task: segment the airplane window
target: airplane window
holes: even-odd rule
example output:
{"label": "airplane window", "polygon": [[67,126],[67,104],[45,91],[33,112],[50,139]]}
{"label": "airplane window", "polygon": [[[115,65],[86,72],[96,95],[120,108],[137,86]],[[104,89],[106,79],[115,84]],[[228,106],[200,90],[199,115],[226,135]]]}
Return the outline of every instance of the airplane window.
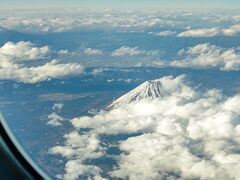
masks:
{"label": "airplane window", "polygon": [[[28,179],[66,179],[119,180],[210,179],[224,180],[229,179],[240,179],[240,12],[240,2],[223,0],[210,2],[206,0],[199,2],[187,0],[183,1],[171,0],[167,1],[141,0],[119,1],[97,0],[83,1],[43,0],[38,2],[10,0],[0,3],[0,107],[1,116],[0,167],[7,169],[0,173],[0,179],[9,179],[11,174],[6,173],[11,170],[19,177],[23,175]],[[4,165],[5,159],[12,159],[9,165]]]}

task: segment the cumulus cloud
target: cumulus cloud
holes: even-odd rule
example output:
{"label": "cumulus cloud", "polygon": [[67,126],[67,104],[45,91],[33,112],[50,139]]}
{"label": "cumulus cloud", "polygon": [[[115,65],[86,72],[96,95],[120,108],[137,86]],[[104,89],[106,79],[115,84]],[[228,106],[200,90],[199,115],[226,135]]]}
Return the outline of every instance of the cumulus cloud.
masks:
{"label": "cumulus cloud", "polygon": [[84,51],[85,54],[88,55],[102,55],[103,53],[101,50],[89,48],[86,48]]}
{"label": "cumulus cloud", "polygon": [[0,50],[0,55],[3,56],[4,56],[12,60],[24,60],[24,61],[37,59],[41,59],[46,57],[50,52],[50,48],[47,46],[42,47],[38,48],[33,46],[35,45],[30,42],[19,41],[18,43],[8,42],[1,47]]}
{"label": "cumulus cloud", "polygon": [[230,27],[223,30],[224,35],[232,36],[235,35],[240,34],[240,24],[235,24],[237,25],[234,25]]}
{"label": "cumulus cloud", "polygon": [[51,79],[52,78],[60,78],[71,75],[77,75],[83,73],[83,67],[76,63],[70,63],[62,64],[55,60],[50,61],[42,65],[34,66],[30,66],[25,63],[35,61],[42,59],[49,59],[48,56],[50,52],[50,48],[47,46],[41,47],[39,48],[30,42],[21,41],[17,43],[9,42],[3,45],[0,49],[0,80],[14,80],[19,82],[30,83],[34,83]]}
{"label": "cumulus cloud", "polygon": [[201,29],[190,29],[186,31],[182,32],[177,35],[179,37],[210,37],[218,35],[220,35],[221,31],[217,28],[203,28]]}
{"label": "cumulus cloud", "polygon": [[58,51],[58,54],[61,55],[65,55],[69,54],[69,51],[65,49],[64,50],[62,49]]}
{"label": "cumulus cloud", "polygon": [[240,32],[240,24],[236,24],[236,25],[231,26],[227,28],[206,28],[194,29],[190,29],[186,31],[182,32],[177,35],[179,37],[205,37],[222,36],[231,36],[238,35]]}
{"label": "cumulus cloud", "polygon": [[173,61],[171,62],[171,66],[180,67],[191,67],[200,68],[215,67],[220,68],[220,69],[225,71],[236,70],[240,70],[240,55],[237,49],[232,48],[228,49],[225,49],[218,46],[212,45],[207,43],[205,44],[199,44],[193,47],[188,48],[187,50],[183,49],[178,52],[179,55],[184,57],[183,60],[179,60]]}
{"label": "cumulus cloud", "polygon": [[56,126],[60,126],[63,124],[61,122],[65,119],[63,118],[54,112],[49,115],[48,116],[48,120],[47,125]]}
{"label": "cumulus cloud", "polygon": [[101,74],[105,72],[105,71],[109,71],[110,69],[109,68],[105,68],[99,67],[100,68],[95,68],[92,72],[93,75],[96,76]]}
{"label": "cumulus cloud", "polygon": [[52,106],[52,110],[55,112],[53,112],[47,116],[47,123],[45,124],[52,126],[61,126],[63,121],[66,120],[58,114],[57,115],[57,111],[59,113],[62,109],[64,105],[65,104],[60,103],[56,103]]}
{"label": "cumulus cloud", "polygon": [[[163,87],[168,93],[166,96],[159,99],[145,99],[135,102],[120,105],[109,110],[103,110],[93,116],[84,116],[72,119],[72,123],[78,132],[71,133],[65,135],[66,140],[64,145],[51,148],[50,152],[56,154],[60,154],[64,157],[67,157],[66,174],[69,174],[68,163],[72,161],[80,162],[80,169],[90,166],[98,166],[97,176],[102,167],[92,164],[88,164],[86,160],[96,159],[107,156],[107,149],[113,145],[118,147],[121,151],[120,156],[113,156],[117,163],[116,167],[106,172],[110,177],[134,180],[139,179],[239,179],[240,157],[239,151],[240,143],[240,95],[237,94],[231,97],[227,97],[221,93],[218,89],[211,89],[203,92],[194,87],[190,86],[185,75],[176,77],[168,76],[160,79]],[[102,142],[102,135],[110,137],[124,134],[128,134],[127,138],[108,142]],[[77,175],[73,179],[83,175],[91,177],[91,170]],[[90,130],[82,134],[80,134],[82,128],[87,128]]]}
{"label": "cumulus cloud", "polygon": [[139,47],[132,47],[134,48],[123,46],[119,48],[112,52],[112,56],[127,56],[125,55],[131,56],[138,55],[142,53],[142,51],[137,48]]}
{"label": "cumulus cloud", "polygon": [[153,51],[149,51],[141,50],[137,47],[131,47],[123,46],[118,49],[114,50],[111,55],[111,56],[115,57],[130,56],[138,56],[142,55],[147,56],[155,56],[159,54],[159,52],[157,50]]}
{"label": "cumulus cloud", "polygon": [[101,177],[99,173],[102,172],[100,168],[93,165],[87,165],[84,163],[86,160],[95,159],[100,157],[104,154],[100,147],[100,142],[96,135],[94,134],[81,134],[81,135],[76,131],[68,133],[63,137],[67,140],[65,140],[65,144],[62,146],[56,146],[49,149],[49,153],[52,154],[59,154],[68,159],[67,163],[65,165],[65,173],[63,177],[65,179],[78,179],[79,176],[88,174],[89,177],[93,177],[91,176],[97,177]]}
{"label": "cumulus cloud", "polygon": [[84,174],[88,173],[89,177],[91,177],[91,179],[98,180],[105,180],[107,179],[103,178],[99,175],[101,171],[101,169],[99,167],[95,166],[89,166],[83,165],[81,161],[77,160],[71,160],[67,162],[66,165],[65,169],[66,173],[63,177],[63,179],[70,180],[77,179],[80,175],[84,175]]}
{"label": "cumulus cloud", "polygon": [[155,36],[172,36],[176,35],[177,32],[176,31],[172,31],[168,30],[169,31],[163,31],[155,33],[153,32],[149,33],[152,34]]}
{"label": "cumulus cloud", "polygon": [[55,103],[52,108],[54,110],[61,110],[64,106],[64,104],[62,103]]}

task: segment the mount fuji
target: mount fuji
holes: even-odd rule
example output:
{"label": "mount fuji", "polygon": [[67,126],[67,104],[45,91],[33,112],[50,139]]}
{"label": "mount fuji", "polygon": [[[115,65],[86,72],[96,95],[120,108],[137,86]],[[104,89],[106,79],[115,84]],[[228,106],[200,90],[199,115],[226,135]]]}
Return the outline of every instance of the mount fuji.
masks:
{"label": "mount fuji", "polygon": [[115,106],[118,106],[122,104],[125,104],[142,100],[143,99],[154,99],[163,97],[169,95],[164,89],[164,88],[160,80],[158,79],[154,80],[152,80],[146,81],[134,89],[120,97],[107,107],[107,108],[111,108]]}

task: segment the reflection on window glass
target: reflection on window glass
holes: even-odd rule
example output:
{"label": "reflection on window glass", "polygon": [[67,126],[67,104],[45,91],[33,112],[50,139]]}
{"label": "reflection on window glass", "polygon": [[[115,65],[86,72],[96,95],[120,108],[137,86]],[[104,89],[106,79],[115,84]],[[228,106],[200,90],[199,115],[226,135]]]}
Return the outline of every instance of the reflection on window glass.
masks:
{"label": "reflection on window glass", "polygon": [[185,179],[240,179],[240,14],[238,9],[240,2],[230,3],[226,0],[199,3],[187,1],[181,4],[173,0],[168,3],[161,1],[129,1],[117,2],[102,1],[102,3],[92,1],[80,3],[72,0],[68,3],[61,1],[53,1],[47,5],[45,1],[36,4],[23,1],[19,6],[8,3],[2,3],[0,23],[0,110],[12,132],[25,151],[40,168],[53,179],[119,179],[142,180]]}

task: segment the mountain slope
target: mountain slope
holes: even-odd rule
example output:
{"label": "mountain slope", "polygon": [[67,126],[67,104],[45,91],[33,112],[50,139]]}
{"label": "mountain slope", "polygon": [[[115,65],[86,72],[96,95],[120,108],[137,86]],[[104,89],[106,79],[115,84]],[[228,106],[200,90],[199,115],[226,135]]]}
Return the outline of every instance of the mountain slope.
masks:
{"label": "mountain slope", "polygon": [[137,87],[119,98],[107,107],[109,108],[118,105],[124,104],[136,101],[139,101],[143,99],[154,99],[163,97],[168,95],[168,94],[164,89],[160,80],[156,79],[158,80],[155,80],[147,81],[141,84]]}

